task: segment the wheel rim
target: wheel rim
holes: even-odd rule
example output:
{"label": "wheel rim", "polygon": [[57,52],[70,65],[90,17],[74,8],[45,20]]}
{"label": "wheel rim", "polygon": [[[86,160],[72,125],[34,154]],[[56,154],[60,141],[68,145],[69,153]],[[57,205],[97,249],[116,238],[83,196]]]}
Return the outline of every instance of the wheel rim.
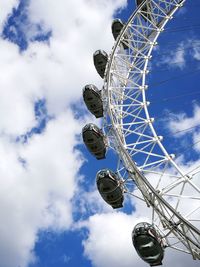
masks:
{"label": "wheel rim", "polygon": [[[158,224],[166,239],[168,246],[191,254],[194,259],[200,258],[200,242],[199,219],[192,221],[194,217],[199,211],[200,190],[196,182],[196,177],[192,172],[188,176],[175,162],[173,156],[168,153],[162,143],[162,138],[157,135],[153,125],[153,120],[149,114],[145,91],[147,89],[146,78],[148,63],[151,57],[152,49],[156,45],[156,41],[166,24],[172,17],[175,12],[184,4],[185,0],[178,1],[172,0],[145,0],[131,16],[126,25],[121,32],[112,50],[107,66],[104,85],[104,89],[102,93],[105,113],[104,129],[108,137],[111,147],[114,148],[119,156],[117,171],[122,178],[125,192],[132,194],[129,183],[135,184],[140,190],[147,205],[152,207],[152,224]],[[185,200],[191,200],[194,206],[190,212],[182,210],[181,207],[185,205]],[[147,3],[152,8],[146,12],[147,17],[145,20],[141,15],[142,9]],[[129,47],[126,51],[122,48],[124,43]],[[158,177],[152,182],[152,175]],[[189,190],[190,195],[187,195]]]}

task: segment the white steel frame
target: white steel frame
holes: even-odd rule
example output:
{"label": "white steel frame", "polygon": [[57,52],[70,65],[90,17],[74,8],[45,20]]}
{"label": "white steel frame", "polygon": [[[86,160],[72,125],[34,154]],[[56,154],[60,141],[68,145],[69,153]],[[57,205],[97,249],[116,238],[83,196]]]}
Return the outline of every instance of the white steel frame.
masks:
{"label": "white steel frame", "polygon": [[[157,225],[163,233],[167,246],[191,254],[194,259],[200,259],[200,233],[199,229],[200,223],[200,189],[198,185],[195,181],[194,176],[198,171],[188,174],[184,173],[174,161],[174,155],[169,155],[162,143],[162,137],[157,135],[153,125],[154,119],[150,117],[148,110],[149,101],[147,101],[145,92],[148,87],[146,83],[146,76],[148,73],[148,63],[151,58],[151,54],[154,47],[157,43],[157,39],[168,21],[172,19],[175,12],[184,4],[185,0],[145,0],[130,17],[127,23],[123,28],[111,52],[106,69],[104,83],[104,88],[102,92],[104,107],[104,129],[107,135],[111,148],[115,149],[119,156],[119,160],[117,170],[124,185],[124,191],[144,200],[148,206],[152,207],[152,223]],[[180,208],[186,199],[194,204],[190,212],[181,210]],[[141,193],[141,197],[134,193],[133,185],[137,186]],[[151,176],[155,176],[156,184],[152,183]],[[123,43],[129,48],[124,49]],[[148,11],[143,11],[146,5]],[[130,189],[130,181],[133,187]]]}

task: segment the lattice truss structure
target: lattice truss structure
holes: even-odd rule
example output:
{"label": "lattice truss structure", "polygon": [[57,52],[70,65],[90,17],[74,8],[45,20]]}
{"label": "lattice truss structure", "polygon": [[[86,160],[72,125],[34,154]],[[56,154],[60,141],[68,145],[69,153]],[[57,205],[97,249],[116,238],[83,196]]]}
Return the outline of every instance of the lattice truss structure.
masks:
{"label": "lattice truss structure", "polygon": [[[193,171],[185,173],[175,162],[174,156],[168,153],[162,143],[162,137],[157,135],[153,125],[154,119],[150,117],[148,110],[149,101],[148,103],[145,93],[148,88],[146,81],[146,76],[148,73],[148,63],[151,56],[152,50],[157,43],[156,41],[168,21],[172,19],[175,12],[184,5],[185,0],[145,0],[131,16],[121,32],[117,40],[109,57],[104,82],[104,88],[102,93],[105,113],[104,126],[104,130],[108,137],[110,147],[114,149],[119,155],[119,159],[117,171],[124,186],[124,191],[142,199],[152,208],[152,223],[158,226],[163,235],[167,246],[192,254],[193,259],[200,259],[200,168],[194,166]],[[137,194],[136,186],[139,189]]]}

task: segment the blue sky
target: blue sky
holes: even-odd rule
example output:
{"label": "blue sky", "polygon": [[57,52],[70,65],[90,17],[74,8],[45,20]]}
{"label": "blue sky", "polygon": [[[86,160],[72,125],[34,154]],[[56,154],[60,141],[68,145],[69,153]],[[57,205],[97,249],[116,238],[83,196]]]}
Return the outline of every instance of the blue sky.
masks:
{"label": "blue sky", "polygon": [[[0,267],[65,267],[69,266],[100,267],[113,267],[148,266],[137,257],[131,242],[131,232],[135,222],[148,216],[148,212],[133,204],[133,200],[127,196],[123,210],[114,211],[102,200],[95,187],[95,175],[98,170],[107,167],[116,169],[116,157],[112,151],[108,151],[106,160],[98,161],[88,152],[82,142],[81,133],[82,128],[88,121],[101,125],[85,108],[82,98],[82,89],[86,83],[94,83],[101,89],[102,82],[93,65],[92,53],[98,49],[103,49],[109,53],[114,43],[111,32],[112,18],[121,18],[125,23],[135,7],[134,1],[128,0],[76,0],[61,0],[56,2],[52,0],[1,0],[0,21],[0,67],[1,71],[0,82],[1,97],[0,102],[0,175],[1,179],[0,200],[0,212],[2,220],[0,231]],[[200,64],[200,25],[199,12],[200,2],[188,0],[186,4],[166,27],[153,54],[148,78],[149,88],[147,96],[151,103],[150,112],[155,119],[155,127],[164,138],[164,144],[170,152],[177,154],[182,165],[192,162],[198,164],[200,157],[200,101],[199,86]],[[200,264],[180,253],[166,252],[166,259],[163,266],[196,266]],[[193,130],[173,135],[178,132],[194,126]],[[194,143],[198,143],[195,147],[190,147]]]}

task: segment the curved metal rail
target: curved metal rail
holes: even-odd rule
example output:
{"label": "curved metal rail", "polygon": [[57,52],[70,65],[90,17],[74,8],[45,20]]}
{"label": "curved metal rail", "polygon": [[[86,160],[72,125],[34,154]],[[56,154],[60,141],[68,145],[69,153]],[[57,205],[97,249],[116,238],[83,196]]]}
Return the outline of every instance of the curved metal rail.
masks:
{"label": "curved metal rail", "polygon": [[[166,236],[173,235],[178,239],[182,246],[176,249],[192,254],[193,259],[200,259],[200,231],[178,212],[179,199],[174,206],[169,204],[165,195],[166,191],[175,187],[181,184],[181,190],[183,191],[186,183],[199,194],[200,190],[195,184],[189,176],[185,174],[173,160],[173,155],[168,154],[162,143],[162,137],[158,136],[153,126],[153,120],[149,115],[145,92],[147,88],[146,82],[147,68],[153,48],[157,44],[156,41],[168,21],[172,18],[174,13],[184,4],[185,0],[145,0],[131,16],[121,32],[114,46],[110,56],[106,71],[103,94],[105,115],[105,130],[110,140],[110,144],[117,152],[130,178],[137,186],[140,190],[147,205],[152,207],[157,214],[164,229],[168,231]],[[170,163],[174,168],[174,175],[178,180],[172,181],[162,190],[158,190],[159,186],[156,188],[148,181],[148,173],[157,173],[162,176],[164,175],[164,170]],[[123,50],[123,44],[127,44],[128,50]],[[144,8],[148,2],[148,7],[145,12]],[[143,154],[142,161],[139,155]]]}

